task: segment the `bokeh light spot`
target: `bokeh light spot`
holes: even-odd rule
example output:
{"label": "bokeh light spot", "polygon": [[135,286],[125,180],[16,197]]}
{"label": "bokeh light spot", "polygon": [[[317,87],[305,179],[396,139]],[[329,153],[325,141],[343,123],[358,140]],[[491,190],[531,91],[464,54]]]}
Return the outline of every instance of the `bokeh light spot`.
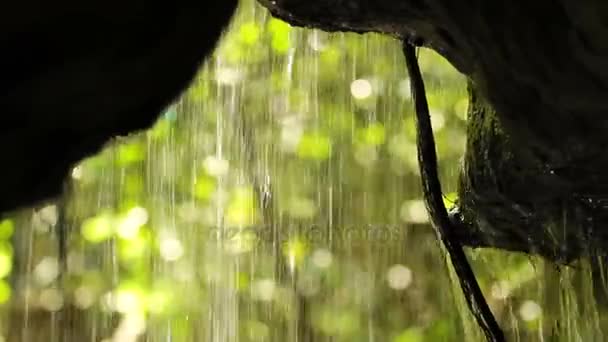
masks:
{"label": "bokeh light spot", "polygon": [[313,218],[317,212],[317,208],[315,202],[307,198],[301,197],[296,197],[291,199],[288,203],[288,212],[291,217],[295,218],[306,219]]}
{"label": "bokeh light spot", "polygon": [[387,280],[390,287],[396,290],[403,290],[409,287],[413,280],[413,272],[407,267],[403,265],[394,265],[388,270],[387,275]]}
{"label": "bokeh light spot", "polygon": [[276,289],[276,283],[271,279],[262,279],[253,282],[251,292],[253,298],[261,301],[271,301],[274,297]]}
{"label": "bokeh light spot", "polygon": [[328,159],[331,154],[331,141],[329,137],[324,135],[318,134],[312,133],[314,134],[305,134],[301,137],[298,148],[298,156],[304,159],[321,160]]}
{"label": "bokeh light spot", "polygon": [[215,192],[217,187],[216,182],[213,178],[206,176],[200,176],[196,181],[194,187],[194,194],[197,199],[204,200],[209,200]]}
{"label": "bokeh light spot", "polygon": [[119,289],[113,294],[114,308],[117,312],[125,313],[142,312],[144,308],[144,295],[141,290],[135,287],[124,287]]}
{"label": "bokeh light spot", "polygon": [[113,219],[109,214],[103,213],[97,216],[87,219],[83,223],[81,229],[81,233],[87,242],[96,243],[102,242],[112,237],[114,232],[113,223]]}
{"label": "bokeh light spot", "polygon": [[148,213],[146,209],[141,207],[135,207],[130,209],[119,222],[117,232],[118,236],[124,239],[131,239],[136,238],[138,234],[141,227],[147,223],[149,218]]}
{"label": "bokeh light spot", "polygon": [[44,257],[40,262],[34,269],[34,276],[38,284],[45,286],[50,284],[56,279],[59,274],[59,263],[56,257]]}
{"label": "bokeh light spot", "polygon": [[163,258],[168,261],[174,261],[178,260],[182,257],[184,253],[184,249],[182,243],[178,239],[172,238],[165,238],[160,243],[160,253]]}
{"label": "bokeh light spot", "polygon": [[216,80],[219,84],[224,85],[230,86],[235,85],[241,82],[244,78],[243,72],[237,69],[233,68],[223,67],[225,68],[218,68],[215,74]]}
{"label": "bokeh light spot", "polygon": [[52,288],[50,289],[46,289],[41,292],[39,299],[39,303],[41,307],[48,311],[58,311],[63,307],[64,303],[64,299],[62,293],[57,289]]}
{"label": "bokeh light spot", "polygon": [[209,156],[205,158],[203,163],[205,171],[209,175],[217,177],[223,176],[227,174],[229,170],[229,163],[227,160],[214,156]]}
{"label": "bokeh light spot", "polygon": [[385,128],[383,124],[378,122],[375,122],[359,130],[358,134],[362,143],[369,145],[376,146],[384,144],[386,137],[386,132]]}
{"label": "bokeh light spot", "polygon": [[535,302],[531,300],[526,300],[521,306],[519,312],[520,315],[523,320],[528,322],[536,320],[541,316],[542,312],[542,308]]}
{"label": "bokeh light spot", "polygon": [[12,290],[9,284],[4,280],[0,281],[0,304],[3,304],[9,301],[10,297],[11,299]]}
{"label": "bokeh light spot", "polygon": [[333,261],[333,256],[331,252],[329,250],[325,249],[318,249],[313,252],[312,257],[312,261],[316,267],[323,269],[329,268],[332,265]]}
{"label": "bokeh light spot", "polygon": [[367,80],[363,79],[359,79],[352,82],[350,88],[352,96],[356,99],[362,100],[367,98],[371,96],[373,91],[373,88],[371,82]]}
{"label": "bokeh light spot", "polygon": [[252,45],[256,44],[259,40],[260,34],[260,29],[256,23],[252,22],[248,22],[243,24],[240,28],[239,35],[241,42],[247,45]]}
{"label": "bokeh light spot", "polygon": [[429,221],[428,213],[425,205],[422,200],[411,200],[403,203],[400,211],[400,215],[403,220],[410,223],[421,224],[428,223]]}
{"label": "bokeh light spot", "polygon": [[5,219],[0,221],[0,240],[7,240],[11,238],[13,234],[15,229],[13,221],[9,219]]}
{"label": "bokeh light spot", "polygon": [[78,287],[74,292],[74,301],[76,306],[82,309],[86,309],[90,307],[94,304],[97,299],[96,293],[95,293],[94,289],[88,286],[83,285]]}

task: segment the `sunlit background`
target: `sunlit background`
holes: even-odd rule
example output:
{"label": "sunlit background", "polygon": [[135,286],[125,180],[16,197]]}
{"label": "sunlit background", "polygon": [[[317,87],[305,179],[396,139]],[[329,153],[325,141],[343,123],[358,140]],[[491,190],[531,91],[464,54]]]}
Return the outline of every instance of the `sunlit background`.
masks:
{"label": "sunlit background", "polygon": [[[377,35],[335,34],[293,28],[271,16],[251,0],[245,0],[213,58],[209,59],[187,93],[164,113],[153,129],[114,142],[101,153],[75,166],[66,185],[66,196],[48,205],[24,210],[0,220],[0,341],[198,341],[221,342],[360,341],[375,342],[482,341],[451,274],[429,223],[419,187],[413,114],[407,73],[398,41]],[[485,295],[511,341],[604,341],[602,329],[607,329],[605,309],[593,297],[594,285],[589,262],[580,262],[569,268],[553,266],[530,256],[478,249],[469,253]],[[445,60],[429,51],[421,51],[420,59],[427,87],[447,205],[453,203],[461,157],[464,153],[467,100],[465,81]]]}

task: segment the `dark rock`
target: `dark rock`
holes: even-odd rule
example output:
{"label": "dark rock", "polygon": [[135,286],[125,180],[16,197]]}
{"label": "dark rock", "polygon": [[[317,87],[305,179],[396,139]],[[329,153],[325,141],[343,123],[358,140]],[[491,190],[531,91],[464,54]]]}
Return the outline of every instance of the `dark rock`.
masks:
{"label": "dark rock", "polygon": [[98,151],[110,138],[146,128],[153,124],[161,111],[187,87],[205,56],[210,53],[235,9],[237,0],[177,1],[124,0],[85,1],[67,0],[49,1],[36,0],[32,1],[8,1],[0,5],[0,102],[2,125],[0,140],[0,212],[31,204],[59,193],[66,175],[75,162]]}
{"label": "dark rock", "polygon": [[458,234],[468,246],[491,246],[511,250],[542,254],[554,260],[566,261],[591,251],[608,252],[608,76],[608,2],[597,0],[568,1],[536,0],[489,1],[483,0],[258,0],[276,16],[296,25],[319,28],[330,31],[379,32],[419,42],[437,51],[471,79],[473,101],[469,112],[468,143],[460,190],[460,210],[467,233]]}
{"label": "dark rock", "polygon": [[[473,104],[469,114],[468,143],[460,190],[460,211],[466,233],[457,234],[464,244],[538,253],[559,260],[567,260],[594,249],[606,251],[608,244],[608,164],[608,95],[608,3],[600,0],[565,1],[529,0],[496,1],[472,0],[258,0],[275,15],[295,25],[315,27],[330,31],[381,32],[402,39],[410,39],[436,50],[471,79]],[[210,52],[237,5],[235,0],[157,2],[138,0],[49,1],[34,0],[0,5],[0,105],[3,121],[0,179],[0,211],[6,211],[58,194],[67,172],[75,162],[99,150],[111,137],[150,127],[162,110],[187,86],[205,56]]]}

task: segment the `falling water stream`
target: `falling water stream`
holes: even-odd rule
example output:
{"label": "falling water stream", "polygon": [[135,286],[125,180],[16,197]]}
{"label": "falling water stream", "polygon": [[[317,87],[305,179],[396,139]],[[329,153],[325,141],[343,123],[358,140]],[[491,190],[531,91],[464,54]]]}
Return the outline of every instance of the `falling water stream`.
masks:
{"label": "falling water stream", "polygon": [[[293,28],[271,16],[251,0],[243,2],[214,57],[208,60],[187,93],[165,112],[153,129],[119,140],[74,168],[63,198],[44,206],[20,211],[0,222],[0,341],[98,341],[319,342],[358,341],[377,342],[482,341],[428,221],[418,180],[413,114],[408,80],[399,42],[379,35],[335,34]],[[603,341],[607,326],[606,297],[596,298],[603,279],[586,261],[559,267],[532,256],[489,250],[468,251],[482,289],[510,341]],[[467,97],[464,78],[439,56],[424,50],[420,57],[429,97],[447,205],[454,199],[460,159],[464,152]]]}

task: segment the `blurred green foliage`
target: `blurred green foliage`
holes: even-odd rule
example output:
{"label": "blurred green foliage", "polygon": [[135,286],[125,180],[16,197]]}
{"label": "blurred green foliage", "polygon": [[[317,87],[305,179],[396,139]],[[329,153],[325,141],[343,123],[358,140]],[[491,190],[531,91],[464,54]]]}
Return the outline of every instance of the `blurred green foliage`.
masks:
{"label": "blurred green foliage", "polygon": [[[51,318],[57,313],[82,318],[70,328],[78,331],[78,340],[145,335],[146,341],[381,341],[404,342],[437,341],[473,341],[481,338],[447,269],[420,197],[413,116],[408,79],[398,41],[378,35],[334,34],[296,28],[269,17],[265,10],[248,0],[241,7],[232,26],[185,96],[165,111],[153,129],[119,140],[74,168],[67,195],[56,203],[15,214],[13,219],[0,222],[0,303],[9,301],[1,327],[7,336],[25,336],[13,327],[44,324],[13,312],[25,309],[47,312],[55,335],[67,328]],[[530,342],[557,332],[561,338],[550,341],[598,341],[600,312],[590,301],[589,269],[559,271],[535,258],[498,251],[471,251],[471,256],[485,294],[509,337]],[[464,79],[441,57],[426,50],[419,53],[435,131],[447,207],[453,206],[461,156],[464,152],[467,98]]]}

